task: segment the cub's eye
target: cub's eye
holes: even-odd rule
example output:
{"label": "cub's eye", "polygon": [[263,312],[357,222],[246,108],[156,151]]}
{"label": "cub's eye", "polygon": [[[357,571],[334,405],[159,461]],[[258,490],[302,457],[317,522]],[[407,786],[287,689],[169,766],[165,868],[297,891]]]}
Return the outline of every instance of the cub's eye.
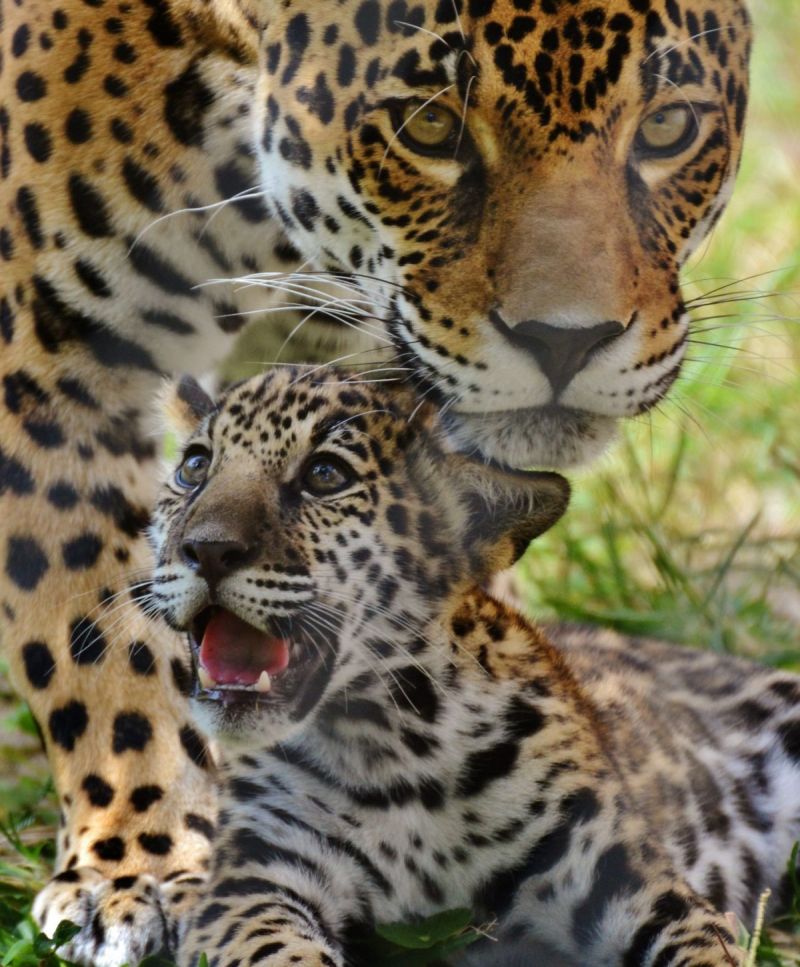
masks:
{"label": "cub's eye", "polygon": [[355,472],[341,460],[332,456],[323,455],[313,458],[305,467],[301,476],[301,483],[304,490],[315,496],[327,496],[338,493],[352,484],[356,478]]}
{"label": "cub's eye", "polygon": [[186,489],[195,489],[205,482],[212,458],[206,449],[199,447],[190,449],[176,472],[175,479],[178,485]]}
{"label": "cub's eye", "polygon": [[397,107],[395,122],[399,138],[408,146],[421,153],[432,155],[444,153],[456,146],[460,124],[455,114],[448,109],[435,104],[414,99],[402,103]]}
{"label": "cub's eye", "polygon": [[678,154],[690,146],[697,136],[699,130],[695,112],[687,105],[678,105],[664,108],[652,114],[641,123],[637,136],[637,147],[640,154],[646,157],[655,157],[668,158]]}

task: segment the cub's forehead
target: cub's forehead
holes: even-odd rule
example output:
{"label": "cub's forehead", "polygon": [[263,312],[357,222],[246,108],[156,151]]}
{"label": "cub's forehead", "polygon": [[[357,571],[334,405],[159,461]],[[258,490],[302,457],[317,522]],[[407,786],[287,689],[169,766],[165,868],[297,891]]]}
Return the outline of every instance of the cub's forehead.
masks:
{"label": "cub's forehead", "polygon": [[330,440],[350,446],[358,439],[367,440],[374,438],[389,439],[407,425],[404,401],[367,384],[353,385],[344,374],[327,370],[306,372],[297,368],[288,368],[251,379],[232,388],[221,400],[208,425],[208,431],[214,445],[245,450],[257,449],[260,454],[278,460],[315,448]]}

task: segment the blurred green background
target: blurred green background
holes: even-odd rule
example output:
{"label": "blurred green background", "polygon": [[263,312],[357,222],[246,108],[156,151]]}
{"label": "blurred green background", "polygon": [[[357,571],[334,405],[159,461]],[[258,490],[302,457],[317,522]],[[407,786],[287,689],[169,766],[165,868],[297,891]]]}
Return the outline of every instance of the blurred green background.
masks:
{"label": "blurred green background", "polygon": [[[566,519],[533,546],[506,585],[536,618],[562,618],[613,626],[626,632],[656,635],[682,643],[730,651],[800,670],[800,189],[800,0],[751,0],[757,29],[751,108],[744,161],[734,200],[709,241],[685,270],[689,298],[707,297],[696,313],[688,363],[672,397],[658,411],[625,428],[621,441],[600,463],[573,477],[574,499]],[[31,718],[6,689],[0,703],[9,713],[0,730],[0,960],[7,965],[59,964],[23,918],[33,893],[47,875],[55,810]],[[770,941],[762,943],[758,964],[800,965],[798,953],[777,952]],[[274,358],[256,339],[239,358]]]}

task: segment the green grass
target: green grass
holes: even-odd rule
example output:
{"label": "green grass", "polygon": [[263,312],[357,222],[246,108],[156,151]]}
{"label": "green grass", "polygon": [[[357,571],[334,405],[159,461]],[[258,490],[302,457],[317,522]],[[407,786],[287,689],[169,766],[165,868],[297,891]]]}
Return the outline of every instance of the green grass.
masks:
{"label": "green grass", "polygon": [[[754,94],[745,156],[734,201],[711,240],[685,273],[694,296],[729,285],[725,292],[748,297],[699,311],[688,364],[676,395],[655,414],[627,427],[619,447],[599,464],[574,478],[575,496],[568,517],[533,547],[515,573],[516,589],[534,615],[579,620],[747,656],[800,671],[800,323],[800,67],[796,55],[800,40],[797,0],[756,0],[753,5],[759,32],[753,76]],[[7,694],[0,702],[10,715],[0,730],[0,958],[7,967],[60,966],[52,944],[39,936],[27,916],[33,895],[49,874],[56,811],[30,718]],[[762,939],[757,964],[781,967],[800,965],[800,945],[791,940],[800,923],[800,887],[791,915]],[[426,956],[411,948],[404,956],[423,963]],[[459,930],[442,940],[452,943]]]}

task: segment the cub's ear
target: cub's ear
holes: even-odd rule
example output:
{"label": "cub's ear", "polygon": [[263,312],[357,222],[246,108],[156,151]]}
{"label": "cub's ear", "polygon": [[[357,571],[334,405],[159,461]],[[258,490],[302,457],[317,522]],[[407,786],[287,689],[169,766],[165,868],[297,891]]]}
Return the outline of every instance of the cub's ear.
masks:
{"label": "cub's ear", "polygon": [[558,473],[518,471],[492,463],[485,463],[456,454],[446,454],[445,459],[449,479],[467,513],[463,536],[464,548],[478,570],[491,574],[509,567],[523,555],[531,541],[552,527],[564,514],[569,503],[571,489],[568,481]]}
{"label": "cub's ear", "polygon": [[182,441],[189,437],[215,408],[214,402],[193,377],[184,374],[179,380],[166,382],[159,401],[165,428],[173,433]]}

